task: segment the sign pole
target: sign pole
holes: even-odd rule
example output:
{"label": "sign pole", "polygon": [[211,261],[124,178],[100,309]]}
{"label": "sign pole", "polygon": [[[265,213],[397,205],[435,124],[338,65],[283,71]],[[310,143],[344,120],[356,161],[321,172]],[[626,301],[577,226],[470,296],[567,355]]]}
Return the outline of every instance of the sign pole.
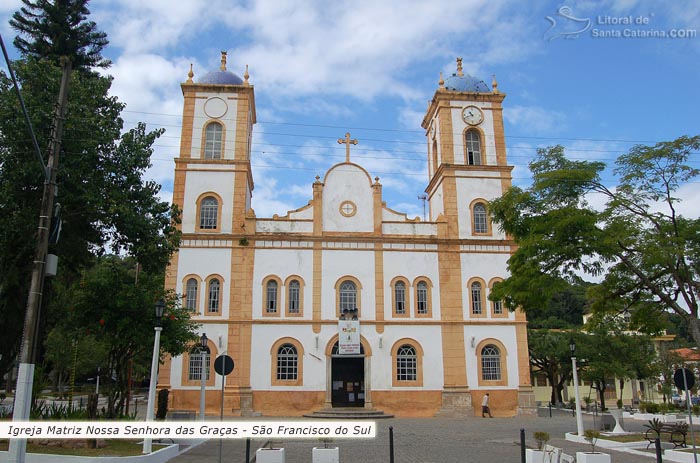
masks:
{"label": "sign pole", "polygon": [[[686,406],[688,414],[689,420],[689,424],[691,435],[691,439],[693,447],[693,453],[694,463],[698,463],[696,449],[691,409],[690,388],[688,384],[688,373],[692,373],[684,367],[679,370],[683,372],[683,385],[685,390],[686,396]],[[691,382],[694,383],[694,375]]]}
{"label": "sign pole", "polygon": [[[226,378],[234,369],[234,362],[232,358],[226,354],[222,354],[217,357],[214,362],[214,369],[216,373],[222,376],[220,417],[220,421],[223,421],[224,411],[224,393]],[[219,438],[219,463],[222,463],[222,453],[223,439]]]}

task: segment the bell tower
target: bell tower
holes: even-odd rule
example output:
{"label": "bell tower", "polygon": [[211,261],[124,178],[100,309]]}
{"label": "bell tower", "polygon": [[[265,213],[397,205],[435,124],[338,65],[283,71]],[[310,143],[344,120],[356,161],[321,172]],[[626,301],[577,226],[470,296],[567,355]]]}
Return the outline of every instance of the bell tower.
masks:
{"label": "bell tower", "polygon": [[[427,131],[429,184],[426,189],[430,206],[430,220],[435,221],[441,216],[447,221],[450,237],[465,238],[490,234],[488,224],[485,231],[482,223],[472,224],[474,206],[499,196],[510,186],[512,166],[507,165],[503,124],[502,104],[506,94],[500,93],[494,76],[491,90],[484,81],[464,73],[461,58],[457,58],[457,70],[445,80],[440,74],[439,86],[430,103],[421,125]],[[481,220],[481,210],[479,206],[477,213]]]}
{"label": "bell tower", "polygon": [[[227,53],[222,51],[220,68],[207,73],[195,80],[191,66],[187,81],[181,84],[184,99],[180,153],[176,161],[173,202],[182,210],[182,233],[239,233],[245,222],[245,215],[250,206],[254,186],[250,162],[252,130],[256,120],[255,100],[253,86],[249,84],[247,66],[243,79],[227,69]],[[216,218],[202,216],[202,202],[209,193],[212,213],[216,207]]]}
{"label": "bell tower", "polygon": [[[166,274],[166,288],[183,295],[183,305],[192,312],[192,320],[201,325],[200,331],[218,341],[210,344],[211,349],[229,352],[236,364],[236,370],[227,381],[224,403],[230,413],[249,415],[252,411],[252,396],[250,388],[250,349],[252,309],[252,280],[254,252],[247,239],[255,230],[246,230],[246,225],[254,215],[250,205],[254,185],[251,167],[251,145],[253,125],[257,122],[254,89],[250,83],[247,65],[242,78],[227,69],[227,53],[222,50],[220,66],[196,79],[191,65],[187,80],[180,85],[184,97],[180,151],[175,163],[173,202],[180,209],[182,238],[179,250],[172,258]],[[181,407],[188,408],[190,397],[183,393],[175,399]],[[167,387],[169,379],[161,382]],[[165,372],[160,378],[169,377]]]}

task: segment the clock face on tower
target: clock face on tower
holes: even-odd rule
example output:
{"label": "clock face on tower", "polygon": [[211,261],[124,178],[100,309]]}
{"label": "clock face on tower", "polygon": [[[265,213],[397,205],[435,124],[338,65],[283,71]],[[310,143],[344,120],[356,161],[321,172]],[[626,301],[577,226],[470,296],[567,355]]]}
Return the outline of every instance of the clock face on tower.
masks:
{"label": "clock face on tower", "polygon": [[484,118],[483,113],[477,106],[470,105],[463,108],[462,113],[462,117],[465,123],[472,125],[477,125],[481,123]]}

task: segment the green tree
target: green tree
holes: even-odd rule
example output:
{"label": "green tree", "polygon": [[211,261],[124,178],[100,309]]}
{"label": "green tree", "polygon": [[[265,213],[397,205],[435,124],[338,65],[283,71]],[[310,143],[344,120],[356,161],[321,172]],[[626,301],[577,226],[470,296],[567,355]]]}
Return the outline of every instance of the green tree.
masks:
{"label": "green tree", "polygon": [[154,305],[161,296],[167,303],[166,314],[162,322],[161,351],[175,356],[184,352],[187,344],[197,340],[196,325],[190,321],[189,312],[181,307],[176,296],[171,293],[164,294],[164,274],[160,272],[139,271],[137,280],[137,265],[134,259],[110,255],[99,258],[95,264],[83,273],[80,280],[64,290],[58,302],[71,308],[66,315],[65,324],[90,332],[98,342],[104,345],[107,355],[103,369],[113,374],[116,378],[115,382],[106,384],[108,401],[107,413],[113,417],[123,414],[128,387],[128,366],[132,362],[136,370],[147,372],[153,346],[155,320]]}
{"label": "green tree", "polygon": [[562,289],[552,294],[551,297],[543,307],[530,307],[526,308],[529,329],[531,328],[567,329],[582,326],[584,310],[587,304],[586,295],[586,291],[592,285],[583,282],[572,285],[567,282],[562,282]]}
{"label": "green tree", "polygon": [[86,20],[91,11],[87,8],[88,0],[22,0],[24,5],[12,17],[9,24],[20,34],[14,40],[14,45],[23,55],[50,60],[59,66],[61,57],[69,57],[73,68],[107,67],[111,63],[101,56],[101,51],[109,43],[104,32],[96,30],[96,23]]}
{"label": "green tree", "polygon": [[577,358],[581,358],[580,369],[582,378],[591,381],[593,388],[598,391],[601,402],[601,407],[605,409],[605,393],[609,386],[614,387],[614,380],[637,379],[643,374],[645,379],[650,372],[649,365],[653,364],[656,358],[656,353],[648,336],[625,334],[622,330],[622,326],[614,317],[603,317],[605,318],[586,324],[586,332],[577,338]]}
{"label": "green tree", "polygon": [[570,346],[570,342],[575,335],[569,332],[546,329],[528,329],[528,346],[531,365],[535,374],[540,373],[545,374],[551,386],[551,392],[550,403],[555,404],[563,403],[562,393],[564,386],[572,377],[572,364]]}
{"label": "green tree", "polygon": [[77,382],[88,376],[95,376],[98,367],[106,364],[106,349],[104,343],[89,331],[76,326],[72,326],[67,323],[61,323],[54,326],[44,340],[45,354],[45,361],[54,390],[64,394],[71,386],[70,381],[71,377]]}
{"label": "green tree", "polygon": [[[636,146],[617,159],[615,171],[620,183],[613,189],[604,185],[600,176],[606,165],[600,162],[568,160],[561,145],[539,150],[537,158],[530,164],[534,183],[526,190],[516,187],[509,189],[502,197],[491,202],[490,209],[494,222],[515,239],[518,248],[509,261],[510,278],[495,285],[490,297],[505,300],[509,309],[545,306],[553,294],[564,288],[563,282],[576,283],[584,275],[605,279],[590,292],[594,311],[627,310],[647,315],[636,317],[641,327],[652,312],[656,313],[649,331],[658,330],[659,313],[670,309],[684,319],[696,344],[700,345],[700,322],[698,315],[700,292],[700,220],[682,217],[677,211],[679,188],[697,177],[700,171],[689,165],[689,156],[700,149],[700,135],[649,146]],[[603,195],[607,202],[602,211],[594,209],[586,200],[591,192]]]}
{"label": "green tree", "polygon": [[[91,264],[94,255],[111,251],[134,255],[147,272],[163,271],[172,252],[177,248],[179,236],[175,228],[178,213],[158,198],[159,185],[142,179],[150,163],[153,143],[163,131],[147,131],[143,123],[122,134],[123,123],[120,114],[125,106],[109,94],[112,79],[88,72],[73,73],[62,147],[63,152],[58,181],[58,195],[63,223],[59,242],[51,247],[51,252],[59,256],[59,278],[65,285],[79,276],[85,266]],[[44,174],[33,156],[33,150],[9,76],[0,72],[0,211],[0,301],[0,330],[6,336],[0,346],[0,375],[4,375],[11,367],[19,346],[35,244],[35,235]],[[13,62],[40,146],[46,146],[51,132],[52,106],[58,88],[61,71],[49,62],[30,58]],[[45,332],[50,331],[52,322],[61,316],[50,315],[42,317]],[[43,300],[46,307],[51,295],[51,279],[47,279]]]}

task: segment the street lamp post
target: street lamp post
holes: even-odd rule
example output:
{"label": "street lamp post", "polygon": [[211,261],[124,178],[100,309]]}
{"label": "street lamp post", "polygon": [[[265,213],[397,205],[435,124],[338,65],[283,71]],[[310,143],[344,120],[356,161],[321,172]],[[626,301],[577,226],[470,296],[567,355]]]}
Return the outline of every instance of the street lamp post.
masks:
{"label": "street lamp post", "polygon": [[577,436],[583,436],[583,425],[581,408],[580,403],[579,385],[575,352],[576,347],[575,342],[571,339],[570,345],[572,365],[574,388],[575,400],[576,414]]}
{"label": "street lamp post", "polygon": [[[155,334],[151,368],[148,401],[146,421],[150,422],[154,420],[155,394],[156,388],[159,357],[160,341],[160,334],[162,330],[161,322],[165,306],[164,300],[160,299],[156,304],[155,308],[156,316],[156,324],[154,328]],[[152,450],[152,438],[144,438],[142,454],[149,454]]]}
{"label": "street lamp post", "polygon": [[206,349],[208,345],[208,339],[205,333],[203,333],[200,339],[201,345],[200,351],[201,367],[201,375],[200,373],[201,381],[200,406],[200,421],[205,421],[205,399],[206,375],[207,371],[205,370],[206,362]]}

